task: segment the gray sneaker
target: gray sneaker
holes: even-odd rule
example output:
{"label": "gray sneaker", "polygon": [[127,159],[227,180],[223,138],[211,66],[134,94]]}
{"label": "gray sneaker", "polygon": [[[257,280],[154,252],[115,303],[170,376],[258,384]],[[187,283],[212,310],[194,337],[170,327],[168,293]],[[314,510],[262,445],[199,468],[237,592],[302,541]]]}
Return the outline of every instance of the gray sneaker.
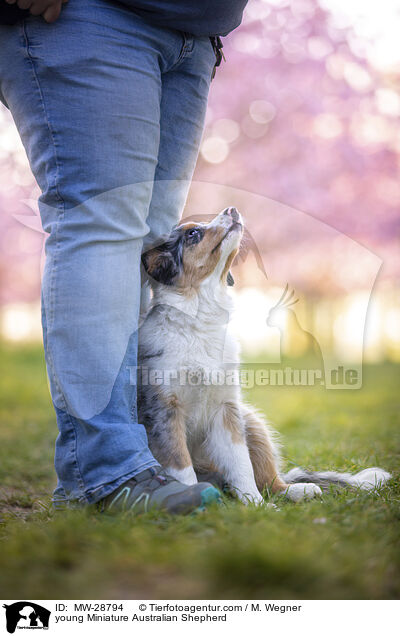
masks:
{"label": "gray sneaker", "polygon": [[215,487],[206,482],[195,484],[191,486],[184,485],[166,474],[165,470],[152,467],[140,473],[123,484],[97,504],[97,509],[101,512],[132,512],[136,513],[145,512],[152,509],[160,509],[172,514],[184,514],[196,510],[204,510],[209,504],[221,502],[221,494]]}

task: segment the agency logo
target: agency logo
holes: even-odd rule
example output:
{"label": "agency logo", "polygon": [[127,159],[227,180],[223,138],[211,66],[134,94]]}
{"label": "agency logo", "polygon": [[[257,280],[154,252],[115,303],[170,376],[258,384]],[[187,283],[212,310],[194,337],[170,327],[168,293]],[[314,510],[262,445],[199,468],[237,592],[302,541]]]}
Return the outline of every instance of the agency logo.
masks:
{"label": "agency logo", "polygon": [[6,612],[6,623],[7,631],[12,634],[17,629],[48,629],[49,621],[51,612],[47,609],[30,601],[20,601],[9,605],[5,604],[3,606]]}

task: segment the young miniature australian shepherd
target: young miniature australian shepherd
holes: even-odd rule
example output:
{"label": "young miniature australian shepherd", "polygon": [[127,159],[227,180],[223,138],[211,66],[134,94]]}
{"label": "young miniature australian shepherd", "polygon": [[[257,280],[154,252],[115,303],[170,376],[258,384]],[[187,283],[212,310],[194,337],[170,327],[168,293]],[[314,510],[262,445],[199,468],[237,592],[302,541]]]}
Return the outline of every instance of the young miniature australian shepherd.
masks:
{"label": "young miniature australian shepherd", "polygon": [[[238,211],[232,207],[224,210],[209,223],[184,223],[174,229],[168,238],[143,254],[142,261],[153,288],[152,304],[139,330],[138,389],[139,421],[145,425],[151,450],[161,465],[180,482],[190,485],[197,482],[199,475],[211,472],[222,474],[229,487],[245,503],[253,502],[259,504],[263,502],[262,492],[283,493],[293,501],[318,497],[329,483],[371,489],[384,483],[391,476],[380,468],[367,469],[355,475],[329,472],[315,474],[295,468],[284,476],[280,471],[279,451],[272,432],[257,412],[243,402],[239,385],[231,371],[239,367],[239,345],[229,329],[229,316],[234,306],[228,287],[233,283],[230,268],[238,252],[243,234],[243,220]],[[213,381],[214,374],[226,379],[222,383]]]}

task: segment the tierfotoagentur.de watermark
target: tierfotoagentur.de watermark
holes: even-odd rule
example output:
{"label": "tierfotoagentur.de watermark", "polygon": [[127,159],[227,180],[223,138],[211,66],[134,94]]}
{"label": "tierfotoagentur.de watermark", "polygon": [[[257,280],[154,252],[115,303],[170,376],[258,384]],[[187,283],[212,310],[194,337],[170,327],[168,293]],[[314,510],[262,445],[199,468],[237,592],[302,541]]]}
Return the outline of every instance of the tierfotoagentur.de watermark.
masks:
{"label": "tierfotoagentur.de watermark", "polygon": [[[301,369],[288,366],[281,368],[259,368],[255,369],[241,368],[214,369],[210,368],[193,369],[189,368],[169,369],[156,369],[143,366],[139,367],[129,366],[130,380],[131,385],[141,384],[143,386],[222,386],[239,386],[244,389],[250,389],[254,387],[271,386],[325,386],[324,372],[320,369]],[[358,370],[339,366],[329,371],[329,386],[354,386],[358,381]]]}

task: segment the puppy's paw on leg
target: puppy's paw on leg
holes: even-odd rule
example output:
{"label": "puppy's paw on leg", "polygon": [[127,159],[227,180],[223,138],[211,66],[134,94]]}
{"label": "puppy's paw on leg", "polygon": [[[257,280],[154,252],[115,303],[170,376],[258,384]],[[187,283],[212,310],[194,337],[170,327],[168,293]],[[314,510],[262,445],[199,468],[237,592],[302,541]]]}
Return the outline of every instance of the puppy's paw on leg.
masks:
{"label": "puppy's paw on leg", "polygon": [[322,491],[318,485],[311,483],[298,483],[296,484],[292,484],[286,489],[285,494],[287,498],[296,503],[305,500],[309,500],[318,497],[322,497]]}

